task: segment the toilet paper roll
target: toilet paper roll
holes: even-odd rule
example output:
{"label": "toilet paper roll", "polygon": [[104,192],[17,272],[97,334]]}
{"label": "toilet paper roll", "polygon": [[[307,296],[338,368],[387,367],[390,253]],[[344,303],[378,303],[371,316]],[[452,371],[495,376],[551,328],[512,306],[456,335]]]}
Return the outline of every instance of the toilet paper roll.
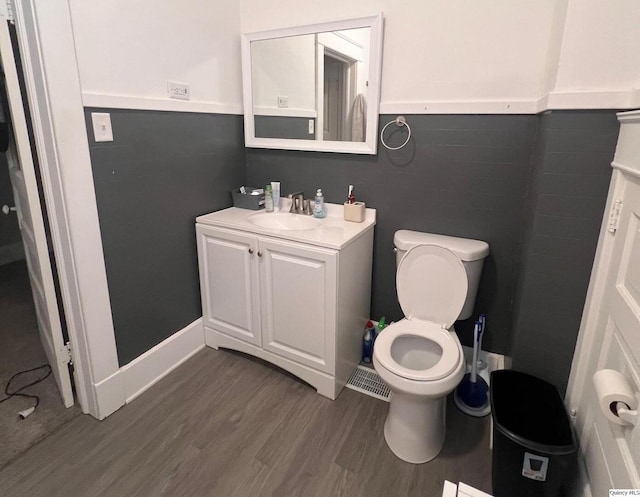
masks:
{"label": "toilet paper roll", "polygon": [[617,371],[609,369],[604,369],[596,372],[593,377],[596,394],[600,408],[608,420],[616,424],[622,425],[627,424],[617,414],[616,403],[621,402],[627,405],[630,410],[636,410],[638,406],[638,402],[633,393],[628,381],[622,374]]}

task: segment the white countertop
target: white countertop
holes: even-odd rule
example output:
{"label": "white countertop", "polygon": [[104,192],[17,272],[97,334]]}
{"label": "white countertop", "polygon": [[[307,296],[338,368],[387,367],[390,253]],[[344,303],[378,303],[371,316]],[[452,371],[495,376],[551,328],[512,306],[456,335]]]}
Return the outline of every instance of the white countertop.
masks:
{"label": "white countertop", "polygon": [[[376,210],[367,208],[364,222],[352,222],[343,220],[343,204],[327,204],[327,218],[317,220],[321,224],[318,228],[302,230],[281,230],[256,226],[249,221],[248,217],[260,213],[266,216],[271,215],[262,209],[257,211],[233,207],[197,217],[196,222],[200,224],[239,230],[255,234],[267,236],[335,249],[340,249],[346,246],[374,226],[376,221]],[[280,213],[288,213],[291,200],[282,197]],[[294,216],[304,216],[304,214],[290,214]]]}

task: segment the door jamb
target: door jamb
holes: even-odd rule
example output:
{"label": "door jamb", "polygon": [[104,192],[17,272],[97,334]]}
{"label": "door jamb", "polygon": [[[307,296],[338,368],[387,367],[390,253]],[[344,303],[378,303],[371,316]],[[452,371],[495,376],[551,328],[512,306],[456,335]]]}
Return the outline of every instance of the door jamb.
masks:
{"label": "door jamb", "polygon": [[[15,0],[13,6],[29,104],[43,183],[44,194],[51,228],[52,242],[58,268],[60,284],[75,368],[74,374],[78,399],[82,411],[101,420],[125,404],[125,392],[119,369],[94,188],[70,11],[68,0]],[[6,19],[6,5],[1,5],[0,18]]]}

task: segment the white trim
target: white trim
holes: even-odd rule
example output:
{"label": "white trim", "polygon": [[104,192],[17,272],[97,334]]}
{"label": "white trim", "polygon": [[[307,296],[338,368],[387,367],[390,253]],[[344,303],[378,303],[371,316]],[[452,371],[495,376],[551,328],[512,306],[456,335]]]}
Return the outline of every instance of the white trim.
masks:
{"label": "white trim", "polygon": [[117,370],[111,375],[99,382],[92,385],[96,400],[96,406],[89,414],[98,419],[101,420],[106,418],[125,404],[125,390],[121,370]]}
{"label": "white trim", "polygon": [[[365,154],[375,155],[377,151],[379,108],[381,84],[383,25],[383,18],[381,14],[375,16],[309,25],[259,32],[242,34],[241,41],[243,97],[245,146],[251,148],[263,148],[289,150],[302,150]],[[253,41],[350,29],[370,27],[370,45],[368,74],[366,136],[364,142],[333,141],[259,138],[255,137],[255,125],[253,117],[253,98],[251,74],[252,63],[250,46]],[[316,123],[318,129],[321,123]]]}
{"label": "white trim", "polygon": [[576,486],[576,492],[573,494],[580,497],[592,497],[592,493],[589,480],[585,462],[582,451],[578,450],[577,452],[578,474],[578,483]]}
{"label": "white trim", "polygon": [[623,91],[590,91],[552,92],[537,99],[456,100],[410,101],[403,102],[395,101],[384,101],[380,103],[380,114],[538,114],[549,110],[590,109],[627,109],[636,107],[640,105],[640,90]]}
{"label": "white trim", "polygon": [[614,161],[611,164],[614,169],[617,169],[624,172],[629,174],[635,177],[640,178],[640,170],[625,165]]}
{"label": "white trim", "polygon": [[403,102],[393,101],[381,102],[380,107],[380,114],[535,114],[539,112],[538,107],[538,100],[452,100],[448,101],[438,100],[432,101],[409,101]]}
{"label": "white trim", "polygon": [[18,242],[16,243],[10,244],[0,247],[0,265],[3,265],[26,259],[25,258],[24,246],[22,242]]}
{"label": "white trim", "polygon": [[95,417],[102,420],[127,403],[132,401],[164,377],[186,361],[205,346],[202,318],[198,319],[185,327],[137,358],[94,386],[100,400],[99,412]]}
{"label": "white trim", "polygon": [[315,109],[293,108],[282,108],[261,106],[254,109],[254,115],[276,117],[291,117],[314,118],[318,117]]}
{"label": "white trim", "polygon": [[544,109],[540,109],[539,112],[546,110],[581,109],[628,109],[633,107],[634,94],[634,90],[613,90],[611,91],[553,91],[548,94],[548,102]]}
{"label": "white trim", "polygon": [[[505,356],[500,354],[480,350],[477,358],[487,364],[488,374],[496,370],[509,369],[505,367]],[[472,363],[473,347],[463,345],[463,351],[467,365],[470,367]]]}
{"label": "white trim", "polygon": [[640,110],[633,110],[635,111],[630,111],[617,113],[617,117],[620,122],[629,122],[640,121]]}
{"label": "white trim", "polygon": [[[487,100],[381,101],[379,114],[537,114],[550,110],[585,109],[624,109],[640,107],[640,90],[635,89],[628,91],[588,92],[553,92],[537,99]],[[83,107],[146,110],[222,114],[243,115],[243,106],[239,104],[228,104],[199,101],[186,101],[148,97],[95,93],[86,91],[82,93]],[[317,118],[315,110],[286,108],[257,108],[255,115],[290,116]]]}
{"label": "white trim", "polygon": [[196,353],[205,347],[204,330],[201,317],[140,356],[121,368],[120,372],[123,378],[126,402],[129,403],[161,379],[186,361]]}
{"label": "white trim", "polygon": [[[53,243],[71,347],[74,355],[76,390],[82,411],[99,418],[103,412],[113,410],[114,403],[111,395],[103,399],[98,385],[119,370],[93,182],[70,14],[68,0],[17,0],[16,5],[17,31],[42,178]],[[123,394],[118,404],[124,405]]]}
{"label": "white trim", "polygon": [[442,497],[457,497],[457,485],[447,480],[444,481]]}
{"label": "white trim", "polygon": [[82,102],[85,107],[128,109],[202,113],[242,115],[243,109],[241,104],[225,104],[212,102],[198,101],[188,101],[172,99],[96,93],[86,91],[82,93]]}
{"label": "white trim", "polygon": [[491,495],[479,490],[472,487],[462,482],[458,483],[458,497],[492,497]]}

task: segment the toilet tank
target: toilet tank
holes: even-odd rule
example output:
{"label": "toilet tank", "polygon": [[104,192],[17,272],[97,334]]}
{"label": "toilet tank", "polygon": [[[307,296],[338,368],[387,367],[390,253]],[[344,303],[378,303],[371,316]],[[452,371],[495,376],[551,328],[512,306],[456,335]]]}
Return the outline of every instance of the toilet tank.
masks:
{"label": "toilet tank", "polygon": [[418,245],[436,245],[450,250],[460,258],[467,273],[468,287],[467,296],[462,310],[457,320],[468,319],[473,311],[484,260],[489,255],[489,246],[485,241],[405,230],[398,230],[394,236],[394,243],[396,251],[396,266],[407,251]]}

